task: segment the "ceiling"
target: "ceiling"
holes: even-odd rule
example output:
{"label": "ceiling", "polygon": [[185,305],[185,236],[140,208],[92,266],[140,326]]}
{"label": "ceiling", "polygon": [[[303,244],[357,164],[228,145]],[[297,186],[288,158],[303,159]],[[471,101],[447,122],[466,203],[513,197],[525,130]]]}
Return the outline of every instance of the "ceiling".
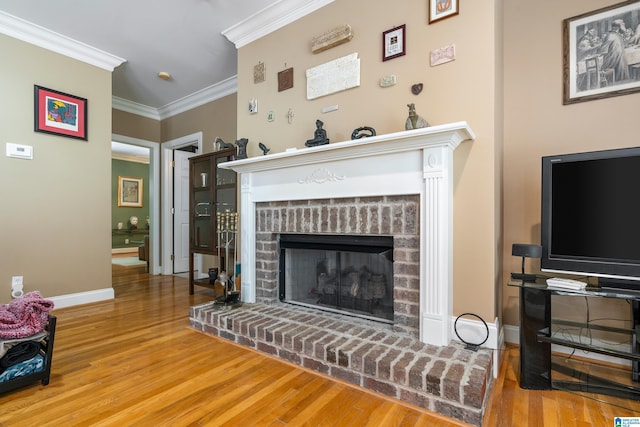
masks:
{"label": "ceiling", "polygon": [[[88,1],[84,0],[0,0],[1,11],[126,60],[113,71],[113,98],[154,109],[158,109],[206,89],[235,78],[237,71],[236,45],[221,33],[248,19],[266,13],[265,9],[277,3],[300,4],[295,0],[133,0]],[[158,72],[168,72],[172,77],[167,81],[158,78]]]}

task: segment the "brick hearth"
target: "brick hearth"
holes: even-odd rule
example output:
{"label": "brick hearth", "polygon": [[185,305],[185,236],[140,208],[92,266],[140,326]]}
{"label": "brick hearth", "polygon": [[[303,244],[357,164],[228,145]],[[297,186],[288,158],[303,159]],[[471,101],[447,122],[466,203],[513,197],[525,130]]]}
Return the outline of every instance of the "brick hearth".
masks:
{"label": "brick hearth", "polygon": [[455,341],[446,346],[436,346],[423,343],[410,334],[399,332],[388,325],[281,303],[271,304],[245,304],[235,309],[222,309],[209,303],[190,308],[190,322],[194,328],[316,371],[416,405],[480,427],[492,376],[492,352],[484,348],[474,353]]}

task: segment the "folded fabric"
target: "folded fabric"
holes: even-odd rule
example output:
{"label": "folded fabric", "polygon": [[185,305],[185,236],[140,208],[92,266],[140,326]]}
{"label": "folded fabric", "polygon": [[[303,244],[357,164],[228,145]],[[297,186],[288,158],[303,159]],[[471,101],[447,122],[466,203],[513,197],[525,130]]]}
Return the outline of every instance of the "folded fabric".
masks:
{"label": "folded fabric", "polygon": [[33,341],[24,341],[18,343],[9,349],[5,355],[0,360],[0,368],[5,369],[9,367],[30,359],[37,355],[40,349],[40,343]]}
{"label": "folded fabric", "polygon": [[0,358],[4,356],[10,348],[22,341],[32,341],[39,342],[43,340],[49,334],[45,331],[40,332],[40,333],[26,337],[21,338],[7,339],[0,339]]}
{"label": "folded fabric", "polygon": [[17,364],[6,369],[4,372],[0,373],[0,382],[8,381],[12,379],[32,374],[38,372],[44,371],[44,357],[41,355],[37,355],[31,359]]}
{"label": "folded fabric", "polygon": [[53,302],[42,298],[41,294],[37,291],[33,291],[13,300],[8,304],[0,304],[0,339],[7,338],[18,338],[27,337],[35,334],[43,330],[47,322],[49,313],[54,307]]}

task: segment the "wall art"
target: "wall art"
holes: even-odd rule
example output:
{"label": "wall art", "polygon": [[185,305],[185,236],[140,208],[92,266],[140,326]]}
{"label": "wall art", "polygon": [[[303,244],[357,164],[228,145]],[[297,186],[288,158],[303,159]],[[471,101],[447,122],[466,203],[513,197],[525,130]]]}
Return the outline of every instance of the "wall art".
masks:
{"label": "wall art", "polygon": [[293,68],[291,67],[279,72],[278,73],[278,92],[280,92],[288,89],[293,88],[294,83],[294,79]]}
{"label": "wall art", "polygon": [[436,22],[441,20],[459,14],[459,0],[429,0],[429,24]]}
{"label": "wall art", "polygon": [[640,92],[640,23],[637,18],[640,14],[640,1],[635,0],[621,3],[563,20],[563,104],[569,104]]}
{"label": "wall art", "polygon": [[318,53],[347,42],[353,38],[353,33],[350,25],[342,25],[344,26],[337,27],[320,35],[312,38],[311,49],[313,53]]}
{"label": "wall art", "polygon": [[353,53],[306,70],[307,84],[307,99],[309,100],[352,88],[360,86],[360,58],[358,58],[358,53]]}
{"label": "wall art", "polygon": [[260,83],[265,81],[266,68],[264,62],[260,62],[254,66],[253,72],[254,80],[254,84]]}
{"label": "wall art", "polygon": [[385,61],[402,56],[406,54],[406,25],[402,25],[383,32],[382,37],[383,46],[382,60]]}
{"label": "wall art", "polygon": [[122,176],[118,176],[118,207],[142,207],[143,185],[143,178],[138,178]]}
{"label": "wall art", "polygon": [[34,85],[34,131],[41,132],[79,139],[87,140],[87,99],[75,96],[36,85]]}

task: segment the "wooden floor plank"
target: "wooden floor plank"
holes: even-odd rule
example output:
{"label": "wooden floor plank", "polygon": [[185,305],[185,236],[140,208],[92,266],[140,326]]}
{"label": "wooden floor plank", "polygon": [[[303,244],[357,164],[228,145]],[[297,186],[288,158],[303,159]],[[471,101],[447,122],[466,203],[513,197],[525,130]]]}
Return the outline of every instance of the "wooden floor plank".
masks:
{"label": "wooden floor plank", "polygon": [[[113,284],[116,300],[54,310],[58,320],[51,381],[47,387],[37,384],[0,396],[0,426],[222,426],[411,426],[450,427],[464,424],[396,400],[370,392],[193,330],[188,325],[188,310],[190,306],[212,300],[211,290],[201,288],[189,296],[186,279],[170,276],[150,276],[144,273],[144,267],[113,266]],[[519,356],[517,347],[511,346],[501,352],[502,361],[499,375],[493,382],[483,427],[612,425],[613,416],[637,416],[640,412],[640,404],[620,399],[616,400],[618,407],[569,392],[524,390],[518,387]]]}

